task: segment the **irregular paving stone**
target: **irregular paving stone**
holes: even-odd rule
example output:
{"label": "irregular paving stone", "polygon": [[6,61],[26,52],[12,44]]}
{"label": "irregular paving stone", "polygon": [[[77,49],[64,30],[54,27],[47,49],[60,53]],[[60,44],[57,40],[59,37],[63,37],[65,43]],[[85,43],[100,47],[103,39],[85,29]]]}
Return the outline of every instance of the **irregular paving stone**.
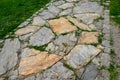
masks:
{"label": "irregular paving stone", "polygon": [[51,5],[48,7],[49,8],[47,9],[55,15],[57,15],[60,11],[60,9],[53,5]]}
{"label": "irregular paving stone", "polygon": [[92,30],[86,25],[87,24],[81,23],[76,19],[69,16],[67,16],[67,19],[70,21],[75,25],[81,29],[86,30],[90,30],[88,31]]}
{"label": "irregular paving stone", "polygon": [[74,68],[76,68],[81,67],[85,65],[90,61],[97,55],[101,52],[101,50],[91,45],[78,45],[74,47],[71,51],[64,59],[66,60],[67,64],[68,64]]}
{"label": "irregular paving stone", "polygon": [[49,23],[51,26],[54,32],[58,35],[60,35],[60,34],[69,32],[74,31],[77,29],[76,26],[74,26],[66,19],[62,17],[61,18],[52,20],[49,21]]}
{"label": "irregular paving stone", "polygon": [[31,36],[29,41],[30,45],[36,46],[40,46],[48,43],[49,42],[55,37],[51,30],[48,28],[44,27],[42,28],[37,32]]}
{"label": "irregular paving stone", "polygon": [[31,25],[27,26],[24,28],[22,28],[16,31],[15,34],[18,36],[25,35],[26,34],[35,32],[39,29],[41,28],[36,26],[29,26]]}
{"label": "irregular paving stone", "polygon": [[6,42],[5,43],[2,50],[0,54],[0,75],[4,73],[8,70],[9,70],[14,67],[17,63],[18,62],[18,58],[17,51],[18,51],[20,47],[20,43],[18,39],[17,38],[13,40],[8,39],[4,41]]}
{"label": "irregular paving stone", "polygon": [[106,47],[110,47],[110,41],[107,40],[103,40],[102,43],[102,45]]}
{"label": "irregular paving stone", "polygon": [[53,4],[57,6],[61,5],[65,3],[65,1],[61,0],[59,1],[57,1],[53,3]]}
{"label": "irregular paving stone", "polygon": [[41,18],[40,16],[37,16],[33,18],[33,20],[32,24],[37,26],[41,26],[45,25],[46,21]]}
{"label": "irregular paving stone", "polygon": [[111,66],[110,65],[110,61],[111,61],[110,55],[105,53],[101,53],[100,56],[101,65],[107,67]]}
{"label": "irregular paving stone", "polygon": [[78,44],[98,44],[98,37],[99,33],[97,32],[82,32],[80,37],[78,41]]}
{"label": "irregular paving stone", "polygon": [[72,9],[70,8],[71,9],[67,9],[61,12],[59,15],[62,16],[68,15],[72,13]]}
{"label": "irregular paving stone", "polygon": [[64,4],[63,4],[59,6],[58,7],[58,8],[65,9],[69,8],[74,6],[73,3],[66,3]]}
{"label": "irregular paving stone", "polygon": [[46,50],[56,54],[63,55],[61,56],[65,55],[75,46],[77,39],[75,36],[75,33],[69,33],[71,34],[63,35],[59,36],[55,41],[52,42],[54,43],[50,43],[46,49]]}
{"label": "irregular paving stone", "polygon": [[93,23],[95,19],[99,18],[101,16],[99,14],[93,13],[85,13],[83,14],[77,14],[73,15],[79,20],[82,20],[84,23],[89,24]]}
{"label": "irregular paving stone", "polygon": [[90,65],[88,65],[81,78],[83,80],[95,80],[96,77],[99,71],[98,70],[96,66],[92,64]]}
{"label": "irregular paving stone", "polygon": [[96,26],[94,24],[90,24],[89,27],[90,29],[94,31],[95,30],[97,30]]}
{"label": "irregular paving stone", "polygon": [[[63,66],[63,63],[59,62],[56,63],[56,64],[49,69],[45,71],[41,74],[38,76],[36,80],[75,80],[74,77],[75,76],[71,76],[75,74],[70,70]],[[71,79],[68,78],[73,78]]]}
{"label": "irregular paving stone", "polygon": [[50,12],[45,10],[44,12],[43,10],[43,12],[39,14],[43,19],[50,19],[55,17],[55,15],[54,15]]}
{"label": "irregular paving stone", "polygon": [[103,8],[96,2],[84,2],[86,3],[82,3],[80,6],[76,6],[73,10],[74,14],[79,13],[95,13],[102,14],[102,12]]}
{"label": "irregular paving stone", "polygon": [[[41,52],[37,50],[31,49],[31,52],[35,54],[35,55],[25,57],[21,58],[19,66],[19,74],[22,75],[26,76],[27,75],[40,72],[46,69],[54,64],[62,58],[63,57],[54,54],[50,54],[47,52]],[[28,50],[27,54],[29,52]]]}

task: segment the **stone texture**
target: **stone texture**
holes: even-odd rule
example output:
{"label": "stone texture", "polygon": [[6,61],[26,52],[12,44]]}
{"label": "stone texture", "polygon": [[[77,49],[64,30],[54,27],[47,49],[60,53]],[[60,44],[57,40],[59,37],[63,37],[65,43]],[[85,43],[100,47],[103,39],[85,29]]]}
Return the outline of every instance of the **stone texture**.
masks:
{"label": "stone texture", "polygon": [[75,76],[71,76],[75,74],[70,70],[63,66],[63,63],[59,62],[56,63],[56,64],[49,69],[44,72],[37,77],[37,80],[75,80],[74,77]]}
{"label": "stone texture", "polygon": [[20,47],[20,43],[18,39],[17,38],[13,40],[8,39],[4,41],[6,42],[5,43],[2,50],[0,54],[0,75],[4,73],[12,68],[16,65],[18,60],[18,56],[17,51],[18,51]]}
{"label": "stone texture", "polygon": [[73,3],[66,3],[64,4],[63,4],[59,6],[57,7],[61,9],[66,9],[74,6]]}
{"label": "stone texture", "polygon": [[91,45],[78,45],[74,47],[71,51],[64,59],[66,60],[67,64],[68,64],[74,68],[78,68],[81,67],[85,65],[90,61],[97,55],[101,52],[101,50]]}
{"label": "stone texture", "polygon": [[72,10],[73,9],[69,8],[63,11],[58,15],[62,16],[69,15],[72,13]]}
{"label": "stone texture", "polygon": [[82,32],[80,37],[78,41],[78,44],[98,44],[98,37],[99,33],[97,32]]}
{"label": "stone texture", "polygon": [[57,15],[60,11],[60,9],[53,5],[51,5],[48,7],[49,8],[47,9],[55,15]]}
{"label": "stone texture", "polygon": [[94,20],[100,17],[100,15],[95,13],[85,13],[83,14],[78,14],[74,15],[78,20],[82,20],[82,21],[87,24],[91,24],[95,21]]}
{"label": "stone texture", "polygon": [[57,1],[53,3],[54,5],[59,6],[65,3],[65,1],[61,0],[59,1]]}
{"label": "stone texture", "polygon": [[33,18],[33,20],[32,25],[41,26],[45,25],[46,23],[47,22],[40,17],[41,16],[37,16]]}
{"label": "stone texture", "polygon": [[[31,74],[40,72],[46,69],[54,64],[62,58],[63,57],[54,54],[50,54],[47,52],[41,52],[37,50],[31,49],[31,53],[32,52],[36,55],[32,56],[34,55],[30,56],[29,56],[21,58],[19,66],[19,74],[22,75],[27,76],[25,75],[30,75]],[[27,53],[30,51],[26,52]]]}
{"label": "stone texture", "polygon": [[54,40],[56,41],[54,41],[48,45],[48,48],[47,46],[46,50],[56,54],[62,55],[62,56],[67,54],[75,45],[77,40],[77,38],[76,38],[74,33],[72,33],[65,35],[61,35],[56,39]]}
{"label": "stone texture", "polygon": [[96,77],[99,71],[98,70],[96,66],[92,64],[88,65],[81,78],[83,80],[95,80]]}
{"label": "stone texture", "polygon": [[103,40],[102,43],[102,45],[106,47],[110,47],[110,41],[107,40]]}
{"label": "stone texture", "polygon": [[65,1],[72,2],[79,1],[77,0],[67,0]]}
{"label": "stone texture", "polygon": [[37,31],[37,30],[41,28],[36,26],[29,26],[31,25],[27,26],[24,28],[22,28],[16,31],[15,34],[18,36],[24,35],[29,33],[33,33]]}
{"label": "stone texture", "polygon": [[29,41],[30,45],[36,46],[40,46],[48,43],[49,42],[55,37],[51,30],[48,28],[44,27],[42,28],[37,32],[31,36]]}
{"label": "stone texture", "polygon": [[35,76],[30,76],[24,79],[25,80],[35,80]]}
{"label": "stone texture", "polygon": [[39,14],[43,19],[50,19],[55,17],[55,15],[54,15],[50,12],[46,10],[42,12]]}
{"label": "stone texture", "polygon": [[67,16],[67,19],[72,22],[72,23],[78,27],[83,30],[87,30],[90,31],[91,29],[85,24],[80,22],[76,19],[69,16]]}
{"label": "stone texture", "polygon": [[7,75],[9,77],[8,80],[18,80],[18,75],[19,77],[18,72],[18,70],[14,70],[10,71]]}
{"label": "stone texture", "polygon": [[80,6],[76,6],[73,10],[73,11],[75,14],[78,13],[95,13],[102,14],[102,10],[103,10],[101,6],[96,2],[84,2],[86,3],[82,3]]}
{"label": "stone texture", "polygon": [[49,21],[49,23],[51,26],[54,32],[58,35],[62,34],[63,33],[72,32],[70,31],[75,31],[77,28],[71,24],[68,20],[62,17],[61,18],[52,20]]}

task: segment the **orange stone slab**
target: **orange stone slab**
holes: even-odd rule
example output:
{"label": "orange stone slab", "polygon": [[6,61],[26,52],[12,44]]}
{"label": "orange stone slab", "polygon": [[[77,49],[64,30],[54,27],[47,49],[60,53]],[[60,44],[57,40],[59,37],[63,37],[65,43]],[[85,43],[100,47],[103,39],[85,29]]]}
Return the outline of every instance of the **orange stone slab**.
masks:
{"label": "orange stone slab", "polygon": [[66,18],[60,17],[62,18],[51,20],[50,19],[49,23],[51,26],[54,32],[58,35],[60,35],[60,34],[69,32],[73,31],[77,29],[76,26],[72,25]]}
{"label": "orange stone slab", "polygon": [[19,66],[19,74],[24,76],[28,76],[26,75],[37,73],[42,71],[46,69],[51,66],[57,62],[61,59],[62,59],[62,57],[55,54],[50,54],[47,52],[39,52],[41,51],[31,49],[31,51],[34,51],[32,52],[36,54],[32,56],[28,56],[21,59]]}
{"label": "orange stone slab", "polygon": [[98,39],[99,33],[97,32],[82,32],[80,37],[78,41],[78,44],[97,44],[98,43]]}

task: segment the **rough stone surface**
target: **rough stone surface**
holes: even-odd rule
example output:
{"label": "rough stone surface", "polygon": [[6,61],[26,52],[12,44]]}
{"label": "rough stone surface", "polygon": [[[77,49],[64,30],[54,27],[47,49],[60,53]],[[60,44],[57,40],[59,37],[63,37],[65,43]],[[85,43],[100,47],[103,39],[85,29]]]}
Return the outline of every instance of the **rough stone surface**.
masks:
{"label": "rough stone surface", "polygon": [[46,44],[51,41],[54,37],[54,35],[50,29],[45,27],[42,28],[37,32],[31,36],[29,41],[30,45],[36,46],[40,46]]}
{"label": "rough stone surface", "polygon": [[92,30],[86,25],[87,24],[81,23],[76,19],[69,16],[67,16],[67,19],[72,22],[72,23],[78,27],[83,30],[90,30],[88,31]]}
{"label": "rough stone surface", "polygon": [[84,14],[78,14],[74,15],[78,20],[82,20],[84,23],[89,24],[93,23],[95,19],[99,18],[101,16],[99,14],[91,13],[86,13]]}
{"label": "rough stone surface", "polygon": [[20,47],[20,43],[18,39],[14,39],[14,40],[7,39],[6,41],[5,39],[5,43],[2,50],[0,54],[0,75],[4,73],[8,70],[9,70],[14,67],[17,63],[18,59],[18,56],[17,51],[18,51]]}
{"label": "rough stone surface", "polygon": [[63,11],[58,15],[62,16],[69,15],[72,13],[72,10],[73,9],[69,8]]}
{"label": "rough stone surface", "polygon": [[39,14],[43,19],[50,19],[55,17],[55,15],[54,15],[50,12],[45,10],[44,12],[43,10],[43,12]]}
{"label": "rough stone surface", "polygon": [[76,26],[74,26],[66,19],[62,17],[61,18],[52,20],[49,21],[49,23],[51,26],[54,32],[58,35],[60,35],[60,34],[69,32],[74,31],[77,29]]}
{"label": "rough stone surface", "polygon": [[77,68],[87,64],[90,60],[91,62],[91,58],[92,59],[101,52],[101,50],[93,46],[89,45],[78,45],[74,47],[71,51],[65,58],[65,59],[67,63],[68,64],[75,68]]}
{"label": "rough stone surface", "polygon": [[63,57],[59,56],[58,56],[54,54],[50,54],[47,52],[42,52],[32,49],[31,52],[32,52],[36,55],[32,56],[29,56],[21,58],[19,66],[19,74],[21,75],[25,75],[23,76],[28,75],[30,75],[31,74],[40,72],[45,69],[51,66],[61,59]]}
{"label": "rough stone surface", "polygon": [[96,13],[101,14],[102,12],[102,7],[96,2],[86,2],[80,5],[81,6],[76,6],[73,10],[73,11],[75,14],[78,13]]}
{"label": "rough stone surface", "polygon": [[40,27],[34,26],[28,26],[24,28],[22,28],[20,29],[15,32],[16,35],[19,36],[24,35],[30,33],[32,33],[36,32],[39,28],[40,30]]}
{"label": "rough stone surface", "polygon": [[40,16],[37,16],[33,18],[33,20],[32,24],[38,26],[42,26],[46,24],[46,21],[41,18]]}
{"label": "rough stone surface", "polygon": [[53,5],[50,5],[48,8],[49,11],[56,15],[60,12],[60,9]]}
{"label": "rough stone surface", "polygon": [[71,34],[63,35],[59,36],[55,41],[54,40],[52,44],[51,42],[46,49],[46,50],[51,52],[54,53],[64,56],[62,55],[66,55],[75,45],[77,40],[77,38],[76,38],[74,33],[69,33]]}
{"label": "rough stone surface", "polygon": [[81,78],[83,80],[95,80],[96,77],[99,71],[98,70],[96,66],[92,64],[93,65],[88,65]]}
{"label": "rough stone surface", "polygon": [[73,78],[72,76],[74,73],[70,70],[63,66],[63,63],[59,62],[57,62],[54,66],[42,73],[39,77],[40,78],[36,80],[70,80],[68,79],[72,80],[70,79],[75,80],[73,75]]}
{"label": "rough stone surface", "polygon": [[82,32],[80,37],[78,41],[78,44],[98,44],[98,37],[99,33],[97,32]]}
{"label": "rough stone surface", "polygon": [[69,8],[74,6],[73,3],[66,3],[64,4],[63,4],[59,6],[58,7],[58,8],[65,9]]}

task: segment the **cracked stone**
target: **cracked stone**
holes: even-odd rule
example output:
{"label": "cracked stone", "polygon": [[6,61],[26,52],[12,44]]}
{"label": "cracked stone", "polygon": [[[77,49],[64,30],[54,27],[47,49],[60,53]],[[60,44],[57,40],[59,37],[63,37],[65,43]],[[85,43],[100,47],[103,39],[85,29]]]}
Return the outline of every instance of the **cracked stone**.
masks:
{"label": "cracked stone", "polygon": [[17,51],[18,51],[20,47],[20,43],[18,39],[16,38],[12,40],[9,39],[5,40],[5,43],[1,52],[0,53],[0,75],[4,73],[12,68],[17,64],[18,60],[18,56]]}
{"label": "cracked stone", "polygon": [[41,26],[45,25],[46,21],[41,18],[40,16],[37,16],[33,18],[33,20],[32,25]]}
{"label": "cracked stone", "polygon": [[58,35],[69,32],[74,31],[77,29],[76,26],[74,26],[66,19],[62,17],[61,18],[48,21],[50,22],[48,23],[52,26],[51,27],[56,34]]}
{"label": "cracked stone", "polygon": [[63,63],[59,62],[56,63],[56,64],[49,69],[45,71],[37,77],[37,80],[70,80],[72,79],[68,79],[71,78],[73,79],[71,80],[76,80],[73,78],[75,77],[71,75],[74,75],[73,71],[70,70],[63,66]]}
{"label": "cracked stone", "polygon": [[57,7],[61,9],[66,9],[74,6],[73,3],[65,3],[59,6]]}
{"label": "cracked stone", "polygon": [[50,12],[45,10],[44,12],[43,10],[43,12],[39,14],[43,19],[50,19],[55,17],[55,15],[54,15]]}
{"label": "cracked stone", "polygon": [[98,37],[99,33],[97,32],[82,32],[80,37],[78,41],[78,44],[98,44]]}
{"label": "cracked stone", "polygon": [[29,41],[30,45],[37,46],[41,46],[50,42],[55,36],[49,28],[44,27],[42,28],[37,32],[31,36]]}
{"label": "cracked stone", "polygon": [[[54,54],[50,54],[47,52],[41,52],[37,50],[33,49],[31,49],[31,52],[35,54],[35,55],[25,57],[21,58],[19,66],[19,74],[22,75],[26,76],[32,74],[40,72],[46,69],[54,64],[61,59],[62,59],[62,57]],[[30,51],[26,52],[27,53]],[[21,53],[24,54],[26,53]]]}
{"label": "cracked stone", "polygon": [[76,19],[69,16],[67,16],[67,19],[72,22],[72,23],[78,27],[83,30],[87,30],[90,31],[91,29],[85,24],[80,22]]}
{"label": "cracked stone", "polygon": [[37,31],[37,30],[41,28],[36,26],[29,26],[31,25],[27,26],[24,28],[22,28],[16,31],[15,34],[18,36],[24,35],[29,33],[33,33]]}
{"label": "cracked stone", "polygon": [[52,41],[54,42],[47,45],[49,46],[45,49],[48,51],[58,54],[62,56],[66,55],[75,45],[77,40],[77,38],[76,38],[74,33],[72,33],[65,35],[61,35],[54,41]]}
{"label": "cracked stone", "polygon": [[79,20],[81,20],[85,23],[87,24],[91,24],[95,21],[94,20],[100,17],[100,15],[95,13],[85,13],[83,14],[77,14],[73,15]]}
{"label": "cracked stone", "polygon": [[65,1],[72,2],[79,1],[77,0],[67,0]]}
{"label": "cracked stone", "polygon": [[65,3],[65,1],[57,1],[53,3],[54,5],[59,6]]}
{"label": "cracked stone", "polygon": [[79,45],[75,46],[67,56],[66,55],[64,59],[66,60],[67,64],[68,64],[72,67],[74,68],[78,68],[83,66],[87,64],[89,62],[97,55],[101,52],[101,50],[91,45]]}
{"label": "cracked stone", "polygon": [[79,6],[74,7],[73,11],[75,14],[82,13],[95,13],[102,14],[103,8],[96,2],[86,2],[84,3],[83,3]]}
{"label": "cracked stone", "polygon": [[68,15],[72,13],[72,9],[70,8],[71,9],[67,9],[61,12],[59,15],[62,16]]}
{"label": "cracked stone", "polygon": [[60,9],[53,5],[51,5],[48,7],[49,8],[47,9],[55,15],[57,15],[60,11]]}

